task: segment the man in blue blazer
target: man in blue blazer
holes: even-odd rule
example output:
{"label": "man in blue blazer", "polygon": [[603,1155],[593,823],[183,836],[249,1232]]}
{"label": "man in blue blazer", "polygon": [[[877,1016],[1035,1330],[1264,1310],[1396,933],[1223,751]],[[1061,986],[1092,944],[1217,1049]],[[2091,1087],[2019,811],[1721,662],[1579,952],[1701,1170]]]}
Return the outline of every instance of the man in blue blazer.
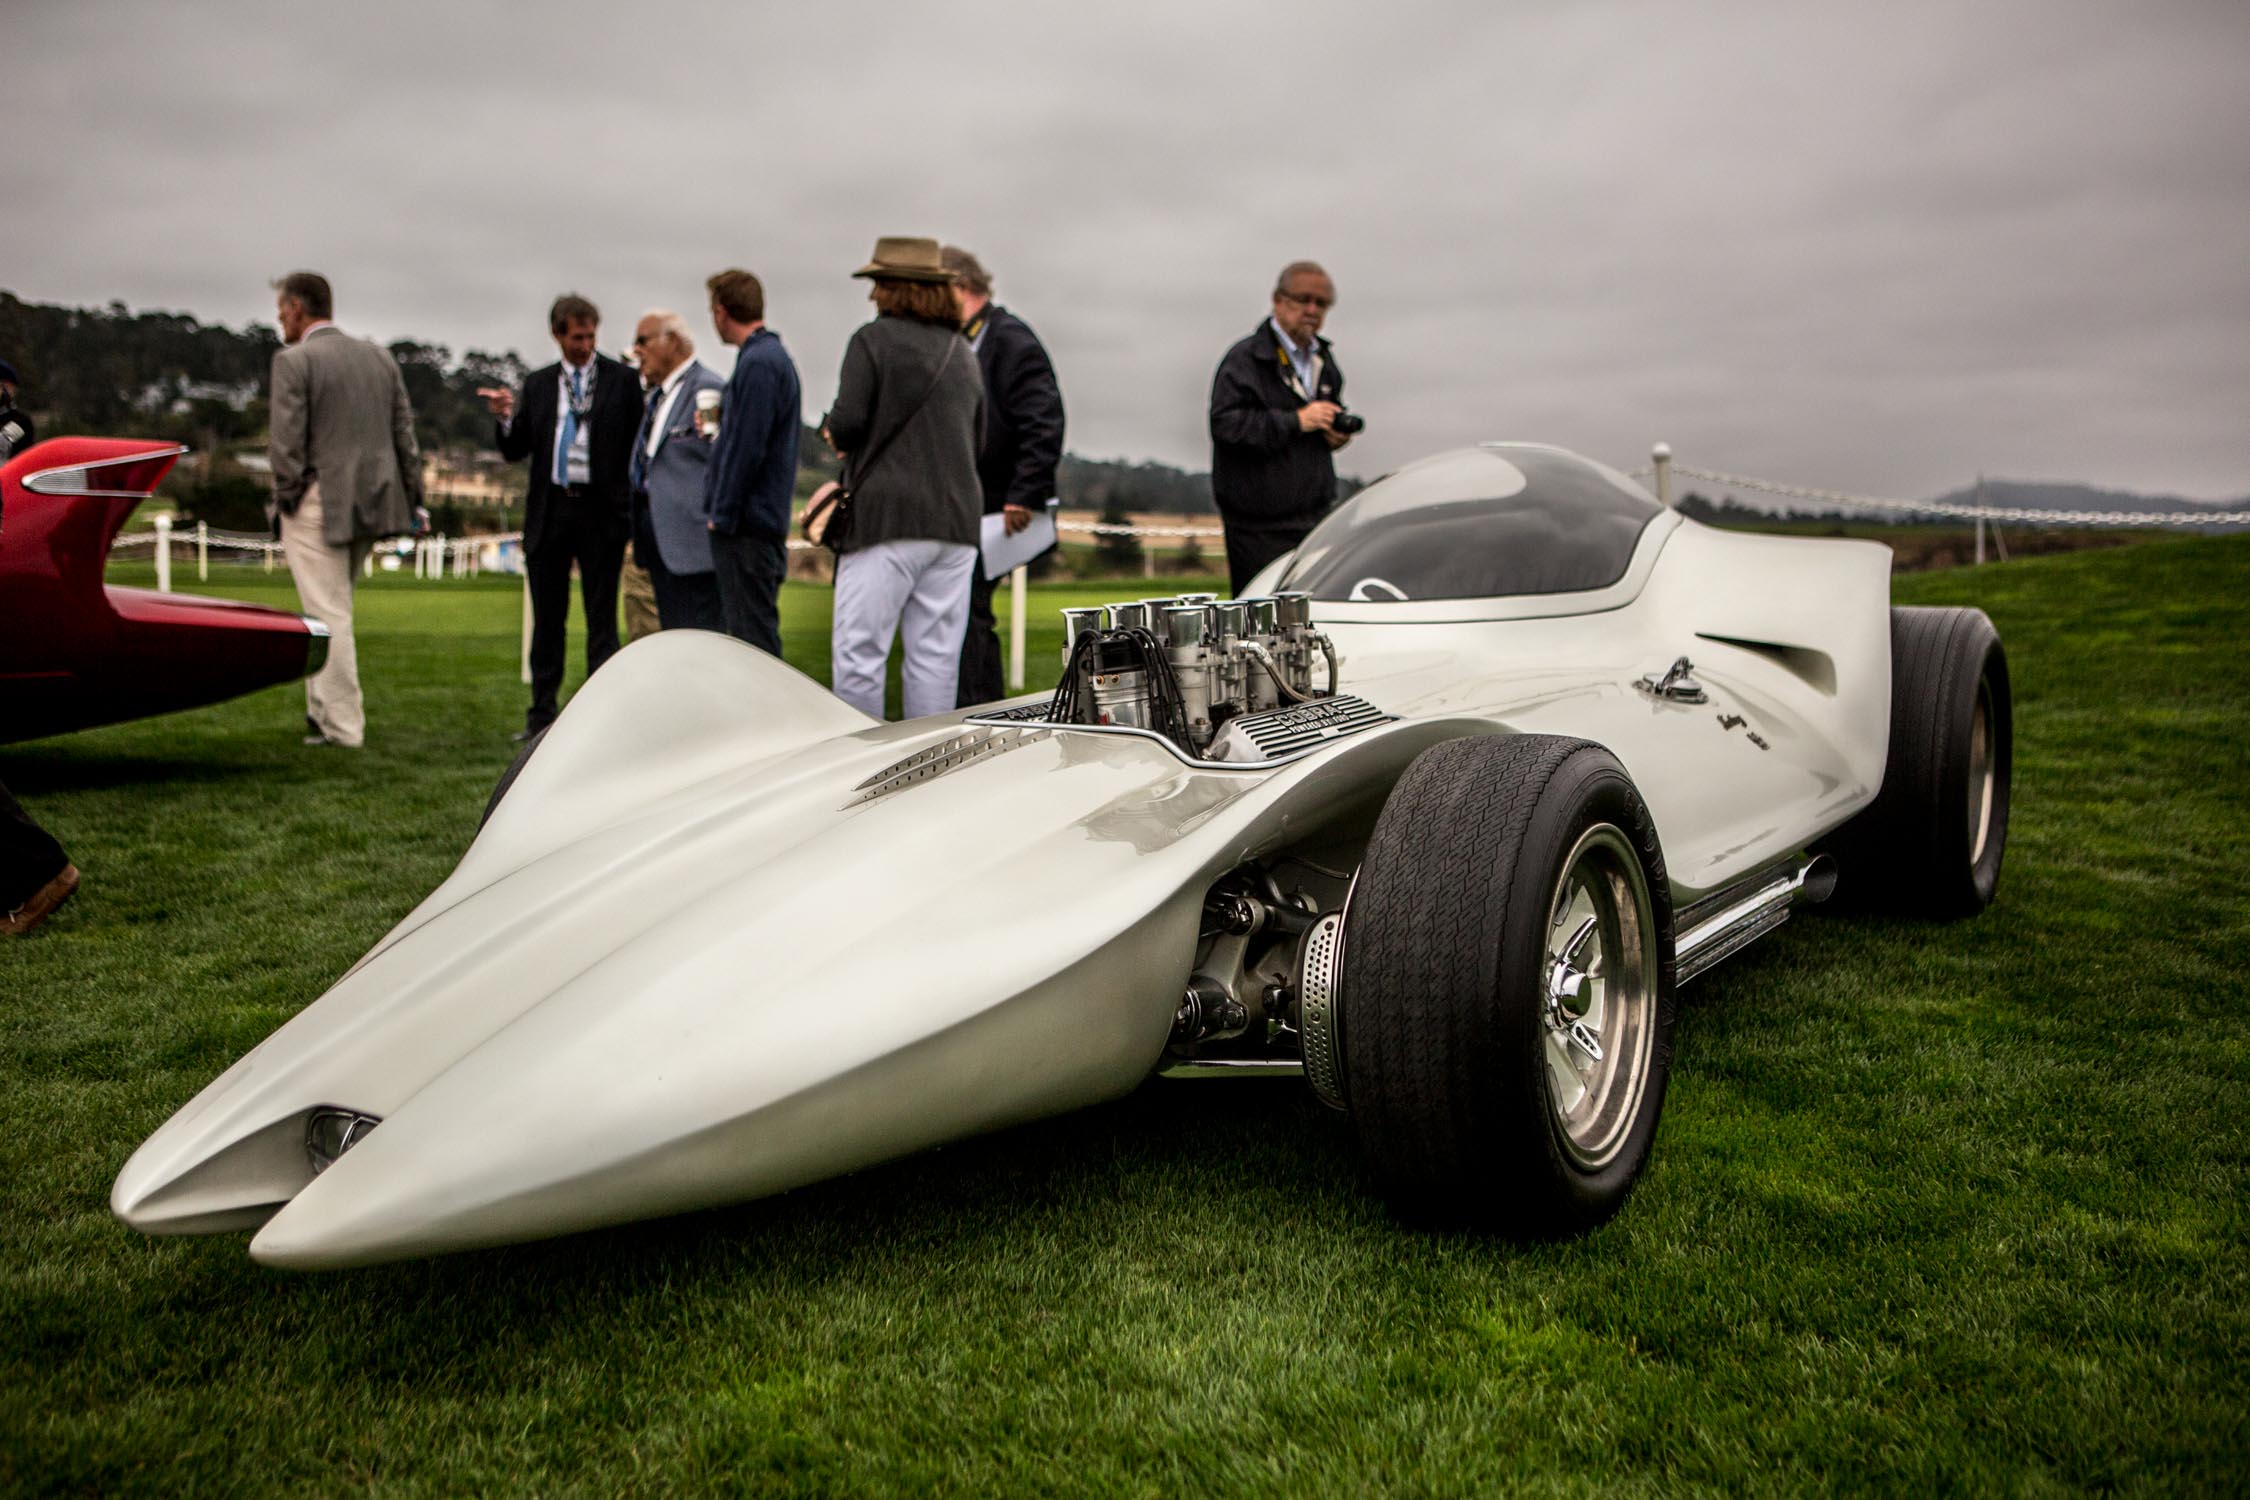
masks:
{"label": "man in blue blazer", "polygon": [[787,546],[803,416],[799,374],[776,334],[766,326],[762,283],[748,271],[730,268],[707,279],[713,324],[722,341],[737,348],[736,366],[724,392],[719,431],[706,480],[707,523],[726,631],[777,657],[782,654],[777,595],[786,572]]}
{"label": "man in blue blazer", "polygon": [[633,348],[646,390],[646,404],[631,464],[634,560],[651,575],[661,628],[724,629],[704,496],[717,422],[697,430],[698,393],[722,391],[726,382],[694,358],[694,343],[686,322],[675,312],[653,309],[637,325]]}

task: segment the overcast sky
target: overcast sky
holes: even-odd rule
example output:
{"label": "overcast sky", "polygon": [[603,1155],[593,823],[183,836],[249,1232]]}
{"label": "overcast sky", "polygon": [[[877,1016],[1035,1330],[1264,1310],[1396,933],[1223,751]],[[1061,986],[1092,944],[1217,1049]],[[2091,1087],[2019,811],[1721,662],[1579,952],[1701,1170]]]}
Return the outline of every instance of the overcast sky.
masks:
{"label": "overcast sky", "polygon": [[1341,465],[1365,476],[1442,447],[1496,437],[1554,441],[1631,468],[1660,437],[1687,463],[1872,494],[1934,496],[1982,472],[2226,499],[2250,493],[2250,8],[2244,0],[1462,4],[803,5],[423,3],[343,6],[0,1],[8,147],[0,156],[0,286],[30,300],[174,309],[230,324],[273,317],[269,279],[297,266],[326,272],[350,330],[550,358],[543,309],[566,287],[601,303],[612,350],[645,306],[673,305],[704,329],[702,278],[729,264],[756,270],[817,418],[866,289],[847,278],[880,233],[932,234],[976,249],[1056,358],[1075,452],[1208,466],[1204,405],[1217,356],[1265,315],[1275,269],[1299,255],[1324,260],[1340,288],[1328,330],[1367,430]]}

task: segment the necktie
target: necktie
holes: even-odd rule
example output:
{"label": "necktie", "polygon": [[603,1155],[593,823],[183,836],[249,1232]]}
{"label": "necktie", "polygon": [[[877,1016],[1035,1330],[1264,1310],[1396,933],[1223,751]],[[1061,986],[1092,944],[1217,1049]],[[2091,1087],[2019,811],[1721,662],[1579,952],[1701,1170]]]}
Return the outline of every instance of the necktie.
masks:
{"label": "necktie", "polygon": [[583,400],[583,371],[573,366],[570,372],[571,394],[559,430],[554,459],[553,482],[557,487],[568,487],[568,456],[575,443],[578,426],[578,409]]}
{"label": "necktie", "polygon": [[660,385],[651,389],[646,400],[643,422],[640,426],[634,447],[631,468],[631,486],[636,491],[644,491],[649,459],[647,451],[648,441],[664,398],[664,388]]}

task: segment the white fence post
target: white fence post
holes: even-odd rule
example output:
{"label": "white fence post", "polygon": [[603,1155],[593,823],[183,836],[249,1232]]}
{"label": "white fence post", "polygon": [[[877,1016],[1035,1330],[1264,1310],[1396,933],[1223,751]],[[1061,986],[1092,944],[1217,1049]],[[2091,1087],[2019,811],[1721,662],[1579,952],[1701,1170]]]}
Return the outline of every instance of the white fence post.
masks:
{"label": "white fence post", "polygon": [[1977,512],[1975,530],[1975,564],[1981,567],[1985,561],[1986,519],[1984,513],[1986,506],[1984,483],[1980,474],[1976,486],[1976,498]]}
{"label": "white fence post", "polygon": [[1670,466],[1672,458],[1672,451],[1667,443],[1660,441],[1653,445],[1651,452],[1656,497],[1660,503],[1668,507],[1671,503],[1670,482]]}
{"label": "white fence post", "polygon": [[276,543],[269,541],[262,545],[263,559],[263,570],[269,574],[273,571]]}
{"label": "white fence post", "polygon": [[1008,683],[1011,692],[1021,692],[1025,682],[1025,643],[1027,608],[1027,566],[1019,566],[1011,571],[1011,629]]}
{"label": "white fence post", "polygon": [[197,568],[199,581],[208,581],[208,526],[206,521],[198,520],[196,527]]}
{"label": "white fence post", "polygon": [[532,682],[531,657],[531,646],[533,623],[533,615],[528,573],[526,566],[522,596],[521,679],[526,685]]}
{"label": "white fence post", "polygon": [[156,532],[155,556],[156,560],[157,586],[159,592],[169,593],[171,589],[171,546],[172,516],[161,514],[155,518]]}

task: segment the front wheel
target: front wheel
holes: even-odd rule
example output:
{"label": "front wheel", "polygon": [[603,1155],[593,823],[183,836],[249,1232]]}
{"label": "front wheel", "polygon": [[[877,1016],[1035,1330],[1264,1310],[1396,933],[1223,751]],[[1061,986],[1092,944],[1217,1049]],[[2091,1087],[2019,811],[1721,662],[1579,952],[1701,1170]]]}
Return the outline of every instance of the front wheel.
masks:
{"label": "front wheel", "polygon": [[1373,1175],[1403,1212],[1425,1221],[1485,1226],[1536,1239],[1577,1233],[1603,1223],[1618,1210],[1647,1161],[1668,1078],[1674,1017],[1673,921],[1656,828],[1628,775],[1609,752],[1588,742],[1541,735],[1461,739],[1427,750],[1410,765],[1379,817],[1344,917],[1336,1001],[1343,1091]]}

